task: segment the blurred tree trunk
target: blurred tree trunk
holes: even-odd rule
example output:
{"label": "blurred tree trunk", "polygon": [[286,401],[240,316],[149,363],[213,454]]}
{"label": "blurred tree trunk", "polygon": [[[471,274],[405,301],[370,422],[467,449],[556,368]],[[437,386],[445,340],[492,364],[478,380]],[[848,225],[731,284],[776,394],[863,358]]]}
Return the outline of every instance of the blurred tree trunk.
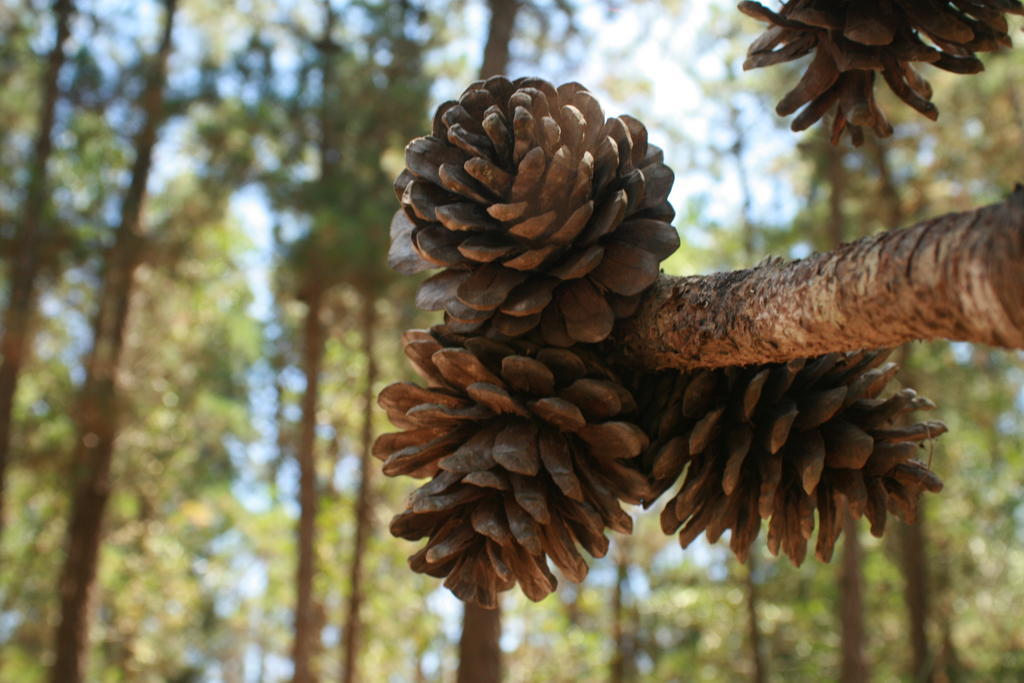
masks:
{"label": "blurred tree trunk", "polygon": [[[911,646],[911,663],[912,681],[932,680],[933,664],[927,636],[928,602],[928,580],[926,562],[925,520],[924,516],[926,507],[923,500],[918,509],[917,523],[910,525],[900,524],[899,540],[901,552],[901,561],[905,584],[905,600],[907,608]],[[886,218],[893,225],[900,225],[905,218],[899,193],[894,182],[886,148],[875,141],[872,150],[879,179],[879,192],[885,202]],[[904,347],[902,351],[900,379],[905,386],[916,386],[911,361],[911,347]]]}
{"label": "blurred tree trunk", "polygon": [[76,683],[83,678],[88,647],[89,603],[95,581],[104,512],[111,488],[110,467],[118,426],[117,372],[123,346],[135,271],[142,259],[145,241],[141,221],[158,129],[165,116],[164,102],[167,62],[171,49],[177,0],[166,0],[164,24],[159,49],[148,69],[145,86],[140,99],[143,123],[135,141],[136,156],[114,243],[106,256],[97,313],[93,323],[93,346],[85,364],[86,376],[78,397],[76,410],[77,434],[72,462],[75,470],[73,497],[67,535],[67,552],[58,589],[61,602],[60,621],[56,631],[55,658],[50,679],[56,683]]}
{"label": "blurred tree trunk", "polygon": [[[493,611],[468,603],[464,605],[463,628],[460,639],[459,654],[458,683],[487,683],[501,680],[502,656],[499,644],[501,632],[501,609],[500,604]],[[488,0],[491,15],[483,60],[479,76],[484,79],[507,72],[511,39],[517,15],[521,5],[520,0]]]}
{"label": "blurred tree trunk", "polygon": [[[322,321],[325,292],[320,282],[306,282],[303,295],[308,306],[303,335],[303,362],[306,384],[302,400],[302,419],[296,456],[300,467],[298,550],[296,585],[295,628],[293,648],[293,683],[309,683],[316,680],[312,660],[318,647],[321,619],[317,613],[313,593],[316,552],[316,521],[318,505],[315,448],[316,415],[319,395],[319,378],[324,351],[326,331]],[[321,92],[319,130],[319,182],[326,183],[336,176],[339,161],[331,115],[332,100],[329,94],[335,89],[333,54],[335,46],[332,36],[337,17],[329,0],[322,0],[324,19],[322,37],[315,43],[320,59]]]}
{"label": "blurred tree trunk", "polygon": [[43,76],[42,95],[37,128],[30,165],[26,197],[21,212],[21,220],[16,226],[11,249],[9,296],[3,319],[3,334],[0,344],[3,358],[0,367],[0,542],[4,530],[6,472],[9,459],[13,406],[19,377],[30,336],[36,296],[36,283],[40,270],[45,244],[45,212],[48,202],[47,164],[51,154],[56,104],[59,92],[58,76],[65,59],[64,46],[69,34],[70,19],[73,9],[72,0],[54,0],[53,11],[56,21],[55,41]]}
{"label": "blurred tree trunk", "polygon": [[864,654],[866,639],[864,620],[863,593],[863,552],[859,537],[859,524],[847,512],[843,533],[844,542],[839,573],[839,594],[842,650],[840,672],[840,681],[847,683],[858,683],[869,679],[869,670]]}
{"label": "blurred tree trunk", "polygon": [[[866,639],[864,623],[862,549],[859,536],[858,524],[844,507],[843,551],[838,574],[838,593],[841,642],[840,679],[843,683],[858,683],[869,679],[869,672],[864,653]],[[843,149],[823,141],[825,173],[828,184],[829,217],[826,227],[826,238],[830,248],[835,248],[846,240],[846,220],[844,210],[846,183]]]}
{"label": "blurred tree trunk", "polygon": [[426,649],[422,646],[417,648],[414,656],[413,669],[414,678],[413,679],[414,683],[427,683],[427,677],[423,669],[423,659]]}
{"label": "blurred tree trunk", "polygon": [[844,204],[845,185],[846,181],[844,163],[844,150],[836,146],[831,145],[828,141],[823,141],[825,172],[828,184],[829,194],[829,214],[826,236],[828,247],[832,249],[842,244],[846,236]]}
{"label": "blurred tree trunk", "polygon": [[622,683],[632,679],[632,661],[635,654],[635,634],[626,624],[627,619],[625,601],[627,587],[630,551],[631,546],[628,538],[624,538],[617,544],[616,557],[616,578],[612,598],[612,639],[614,647],[609,665],[609,683]]}
{"label": "blurred tree trunk", "polygon": [[[577,585],[571,588],[571,594],[566,601],[563,597],[562,601],[564,605],[566,619],[569,627],[573,628],[578,626],[580,622],[581,612],[580,608],[581,586]],[[564,590],[562,594],[564,597]]]}
{"label": "blurred tree trunk", "polygon": [[936,671],[934,677],[935,683],[947,683],[964,680],[967,673],[962,665],[952,634],[952,615],[947,615],[950,617],[942,620],[942,639],[941,654],[936,664]]}
{"label": "blurred tree trunk", "polygon": [[[734,106],[730,105],[729,110],[729,119],[734,139],[729,151],[735,163],[741,198],[742,236],[743,254],[748,263],[754,260],[756,249],[755,244],[757,227],[753,218],[753,197],[745,159],[747,143],[746,134],[742,124],[740,111]],[[730,66],[728,83],[733,86],[739,77],[734,67]]]}
{"label": "blurred tree trunk", "polygon": [[906,218],[906,213],[903,209],[903,205],[888,159],[887,146],[877,139],[872,138],[871,145],[869,150],[875,165],[879,180],[879,193],[883,202],[883,213],[885,224],[891,228],[902,225]]}
{"label": "blurred tree trunk", "polygon": [[754,673],[752,679],[755,683],[764,683],[768,680],[764,649],[764,641],[760,625],[759,614],[759,594],[755,576],[757,565],[757,553],[752,549],[747,561],[747,569],[745,578],[746,604],[748,615],[748,625],[749,643]]}
{"label": "blurred tree trunk", "polygon": [[[923,499],[917,509],[917,517],[913,524],[898,523],[899,529],[897,536],[900,550],[901,566],[904,579],[904,597],[907,610],[908,630],[911,645],[910,680],[920,683],[935,680],[936,670],[927,631],[929,616],[929,591],[931,585],[928,572],[925,527],[927,505]],[[911,347],[904,347],[901,351],[901,362],[900,381],[909,386],[917,386],[911,358],[912,352]]]}
{"label": "blurred tree trunk", "polygon": [[292,655],[294,668],[293,679],[294,683],[309,683],[315,679],[312,667],[312,657],[317,646],[319,621],[314,608],[313,585],[315,570],[315,526],[317,511],[317,493],[315,443],[316,415],[318,403],[319,381],[325,343],[325,328],[322,320],[324,296],[323,290],[315,285],[304,294],[307,310],[303,326],[303,342],[302,363],[306,381],[301,403],[302,416],[296,454],[300,471],[299,492],[300,515],[298,529],[296,582],[295,629]]}
{"label": "blurred tree trunk", "polygon": [[[290,346],[289,323],[285,313],[285,295],[278,287],[274,287],[271,320],[277,325],[277,332],[269,351],[269,363],[274,380],[273,389],[275,397],[273,423],[276,434],[276,454],[272,471],[276,473],[290,454],[294,439],[288,427],[284,415],[287,396],[283,378],[283,374],[290,361]],[[276,258],[281,258],[285,251],[285,246],[281,234],[281,225],[277,222],[272,229],[272,252]]]}
{"label": "blurred tree trunk", "polygon": [[502,657],[499,643],[501,632],[501,609],[488,610],[466,603],[463,620],[463,630],[459,648],[459,664],[456,683],[496,683],[502,679]]}
{"label": "blurred tree trunk", "polygon": [[507,73],[510,54],[510,44],[514,28],[516,17],[522,4],[520,0],[488,0],[490,12],[490,18],[487,41],[484,50],[484,55],[480,73],[481,79]]}
{"label": "blurred tree trunk", "polygon": [[364,393],[364,409],[361,439],[360,476],[355,509],[356,527],[352,561],[350,569],[350,590],[347,613],[343,633],[342,682],[351,683],[360,680],[358,668],[358,656],[360,649],[361,622],[360,613],[363,597],[363,564],[370,527],[371,477],[374,467],[372,458],[373,428],[372,418],[375,400],[376,365],[373,349],[376,325],[375,300],[371,292],[363,292],[363,352],[367,363]]}
{"label": "blurred tree trunk", "polygon": [[[741,198],[742,234],[743,255],[746,262],[752,262],[756,257],[756,239],[757,227],[753,212],[753,196],[745,159],[747,143],[747,136],[742,124],[740,111],[734,106],[729,106],[729,120],[733,135],[733,143],[729,150],[736,168]],[[763,640],[759,618],[759,596],[754,575],[756,568],[756,553],[751,552],[748,557],[746,570],[743,580],[746,600],[748,636],[754,683],[764,683],[767,678],[767,665],[764,654]],[[729,77],[730,84],[735,84],[739,75],[730,66]]]}
{"label": "blurred tree trunk", "polygon": [[905,584],[905,599],[908,611],[909,629],[912,650],[911,671],[911,680],[920,682],[932,680],[932,663],[927,634],[928,604],[928,578],[927,574],[924,526],[924,505],[919,507],[917,522],[913,524],[901,524],[899,538]]}

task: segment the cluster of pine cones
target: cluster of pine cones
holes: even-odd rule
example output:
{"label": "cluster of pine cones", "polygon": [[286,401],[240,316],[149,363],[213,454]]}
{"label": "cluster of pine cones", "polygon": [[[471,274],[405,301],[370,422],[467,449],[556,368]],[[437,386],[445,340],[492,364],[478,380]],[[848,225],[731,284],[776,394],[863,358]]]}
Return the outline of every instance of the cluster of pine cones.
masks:
{"label": "cluster of pine cones", "polygon": [[910,521],[922,491],[942,488],[926,466],[914,459],[918,443],[945,431],[939,422],[893,427],[900,415],[931,405],[908,390],[884,400],[877,397],[895,370],[880,353],[826,356],[799,363],[709,371],[645,373],[617,362],[611,336],[616,320],[630,316],[659,273],[659,263],[680,246],[667,199],[674,178],[640,122],[628,116],[606,118],[594,96],[576,82],[555,87],[543,80],[493,78],[471,84],[459,99],[438,109],[431,134],[406,146],[407,167],[394,185],[402,207],[393,218],[390,264],[405,274],[441,268],[418,289],[418,306],[444,312],[444,324],[404,333],[404,351],[427,386],[401,382],[385,387],[378,400],[400,431],[380,436],[373,449],[387,475],[428,478],[390,524],[394,536],[428,542],[409,559],[412,569],[440,578],[461,599],[493,608],[499,592],[518,584],[529,598],[540,601],[558,585],[548,560],[572,582],[584,579],[588,565],[580,550],[599,558],[608,551],[607,529],[630,534],[633,521],[621,504],[648,505],[681,479],[682,487],[661,515],[664,529],[687,544],[704,531],[712,541],[730,528],[732,547],[744,557],[764,520],[770,518],[769,547],[801,562],[819,510],[818,556],[828,559],[845,514],[865,515],[880,535],[888,511]]}
{"label": "cluster of pine cones", "polygon": [[932,87],[914,68],[914,63],[927,63],[944,70],[962,74],[977,73],[985,68],[975,54],[1012,46],[1006,14],[1024,14],[1021,0],[786,0],[778,13],[755,1],[740,2],[739,10],[770,25],[750,46],[744,68],[749,69],[773,65],[814,54],[800,82],[777,104],[777,113],[784,117],[801,110],[791,124],[794,131],[804,130],[833,109],[832,140],[835,144],[846,131],[856,146],[863,142],[863,129],[870,129],[882,138],[892,134],[892,128],[876,102],[873,87],[878,73],[903,102],[934,121],[939,112],[931,101]]}

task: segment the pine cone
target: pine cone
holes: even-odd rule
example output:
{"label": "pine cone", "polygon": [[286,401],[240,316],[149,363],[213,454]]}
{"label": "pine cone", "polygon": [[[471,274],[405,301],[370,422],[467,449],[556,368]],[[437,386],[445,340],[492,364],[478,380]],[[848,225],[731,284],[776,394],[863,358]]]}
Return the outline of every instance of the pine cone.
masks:
{"label": "pine cone", "polygon": [[768,66],[815,53],[800,83],[777,104],[777,114],[787,116],[805,107],[792,123],[793,131],[805,130],[831,109],[836,109],[832,130],[834,144],[846,129],[857,146],[863,142],[862,126],[873,129],[881,138],[892,134],[892,128],[878,106],[873,93],[876,72],[880,72],[892,91],[911,107],[933,120],[938,116],[929,83],[914,70],[912,62],[926,62],[944,70],[966,74],[980,72],[984,67],[974,54],[1012,46],[1005,14],[1024,14],[1020,0],[878,0],[870,3],[854,0],[787,0],[778,14],[756,2],[740,2],[740,11],[772,25],[750,47],[744,69]]}
{"label": "pine cone", "polygon": [[597,343],[609,336],[615,319],[633,315],[641,292],[656,280],[660,262],[679,247],[678,235],[669,223],[675,214],[667,199],[674,178],[658,147],[648,144],[644,124],[627,115],[606,119],[596,99],[577,82],[555,87],[543,80],[494,78],[470,84],[459,100],[442,103],[435,115],[432,135],[414,140],[406,147],[406,168],[394,184],[403,208],[393,217],[390,265],[405,274],[436,267],[445,269],[422,284],[416,305],[428,310],[445,310],[449,328],[462,332],[479,330],[488,323],[505,336],[518,337],[539,326],[545,343],[565,347],[577,342]]}
{"label": "pine cone", "polygon": [[397,382],[383,389],[378,400],[394,424],[405,431],[382,435],[373,448],[387,475],[431,476],[432,480],[411,494],[407,509],[391,521],[391,534],[411,540],[429,537],[428,543],[408,560],[415,571],[446,578],[445,585],[461,599],[488,607],[496,606],[496,593],[519,583],[527,597],[539,601],[555,589],[557,583],[547,564],[548,556],[572,582],[584,579],[588,566],[576,547],[577,543],[597,558],[608,551],[604,528],[630,534],[633,523],[618,502],[640,503],[647,494],[647,477],[623,462],[638,456],[649,443],[640,428],[621,418],[636,410],[632,396],[599,360],[585,352],[520,343],[506,344],[482,337],[453,338],[437,327],[433,332],[414,330],[403,335],[406,354],[428,382],[429,388]]}
{"label": "pine cone", "polygon": [[683,487],[664,509],[661,518],[664,533],[673,533],[682,526],[678,539],[685,548],[703,531],[712,543],[731,528],[731,547],[743,562],[763,520],[769,518],[768,547],[776,555],[780,547],[797,566],[802,563],[814,525],[814,509],[818,510],[817,558],[829,561],[847,509],[856,518],[866,514],[874,536],[883,535],[887,510],[909,523],[914,520],[921,491],[941,491],[942,483],[924,464],[914,459],[917,443],[941,435],[947,430],[941,422],[925,422],[906,427],[892,426],[901,415],[935,406],[907,388],[885,400],[876,398],[898,369],[894,363],[882,364],[889,352],[863,352],[849,355],[834,354],[779,365],[663,374],[647,380],[645,389],[636,392],[642,413],[661,416],[645,426],[655,441],[643,460],[652,481],[652,494],[660,494],[675,483],[688,463]]}

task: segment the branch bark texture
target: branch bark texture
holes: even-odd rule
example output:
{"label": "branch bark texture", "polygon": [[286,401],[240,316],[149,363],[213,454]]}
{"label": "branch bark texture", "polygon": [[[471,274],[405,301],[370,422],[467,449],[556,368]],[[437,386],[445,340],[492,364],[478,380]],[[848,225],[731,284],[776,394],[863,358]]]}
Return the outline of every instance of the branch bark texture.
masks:
{"label": "branch bark texture", "polygon": [[913,340],[945,339],[1024,349],[1024,188],[1019,187],[1006,201],[972,211],[942,216],[902,230],[894,230],[846,244],[836,250],[788,263],[769,261],[751,269],[705,276],[661,277],[640,306],[636,316],[622,323],[616,334],[628,357],[649,369],[715,367],[781,362],[833,352],[895,346]]}

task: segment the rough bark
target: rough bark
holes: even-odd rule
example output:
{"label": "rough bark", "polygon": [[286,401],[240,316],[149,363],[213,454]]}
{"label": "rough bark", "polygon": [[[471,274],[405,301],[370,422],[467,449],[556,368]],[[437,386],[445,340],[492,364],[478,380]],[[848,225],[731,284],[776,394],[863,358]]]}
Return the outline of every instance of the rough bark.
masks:
{"label": "rough bark", "polygon": [[501,609],[489,610],[467,602],[464,606],[463,628],[459,646],[459,664],[456,683],[496,683],[502,680],[502,657],[499,643],[501,632]]}
{"label": "rough bark", "polygon": [[51,154],[56,103],[58,98],[58,76],[65,59],[64,46],[69,34],[69,27],[73,6],[71,0],[55,0],[53,10],[56,21],[56,35],[43,78],[42,88],[43,94],[31,160],[26,196],[13,239],[8,303],[3,315],[3,335],[0,342],[3,358],[0,368],[0,541],[4,530],[6,474],[10,450],[12,414],[19,376],[29,343],[36,296],[36,283],[39,275],[45,242],[44,215],[48,197],[47,166]]}
{"label": "rough bark", "polygon": [[374,299],[369,292],[364,294],[363,335],[364,346],[363,351],[367,363],[364,394],[364,409],[361,438],[360,476],[355,509],[355,538],[352,561],[350,568],[350,590],[347,613],[343,631],[342,682],[353,683],[359,680],[358,659],[361,631],[361,609],[363,598],[363,564],[370,527],[371,491],[371,476],[375,468],[372,456],[373,430],[372,419],[375,403],[376,364],[373,349],[376,320]]}
{"label": "rough bark", "polygon": [[58,589],[61,602],[60,621],[56,631],[55,657],[50,679],[56,683],[76,683],[83,678],[88,644],[88,609],[95,580],[104,512],[111,488],[110,468],[118,426],[118,401],[116,377],[123,346],[135,271],[141,261],[144,240],[141,221],[157,132],[164,118],[163,99],[177,0],[166,0],[164,25],[160,46],[151,66],[140,101],[144,121],[135,141],[136,156],[114,243],[106,258],[97,313],[93,323],[93,345],[86,362],[86,377],[78,397],[76,413],[77,437],[72,461],[75,468],[75,484],[67,535],[67,551]]}
{"label": "rough bark", "polygon": [[705,276],[661,277],[642,302],[636,316],[620,325],[617,335],[626,356],[649,368],[719,367],[784,361],[838,351],[895,346],[913,340],[939,338],[1024,349],[1024,188],[1020,188],[1005,201],[969,212],[945,215],[906,229],[890,231],[843,245],[834,251],[787,263],[769,261],[751,269]]}
{"label": "rough bark", "polygon": [[325,341],[322,317],[323,291],[313,288],[306,296],[307,310],[303,327],[303,349],[302,360],[306,382],[301,403],[301,422],[296,453],[300,472],[299,491],[300,514],[297,532],[296,599],[294,621],[294,638],[292,651],[294,683],[308,683],[315,680],[312,667],[312,657],[317,645],[318,635],[318,621],[313,598],[313,580],[315,572],[315,524],[317,513],[317,494],[315,442],[316,415],[318,402],[319,380]]}

